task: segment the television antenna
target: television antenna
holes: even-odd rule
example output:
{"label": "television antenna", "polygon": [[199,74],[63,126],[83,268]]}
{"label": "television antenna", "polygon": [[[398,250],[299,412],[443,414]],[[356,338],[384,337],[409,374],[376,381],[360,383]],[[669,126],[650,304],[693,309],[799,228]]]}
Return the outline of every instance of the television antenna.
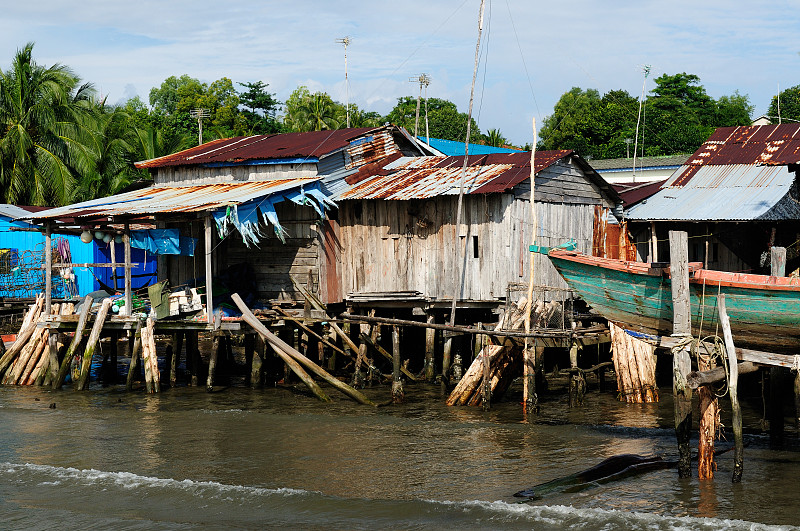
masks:
{"label": "television antenna", "polygon": [[431,81],[431,78],[425,73],[423,73],[418,76],[410,78],[409,81],[412,82],[419,83],[420,91],[417,99],[414,137],[418,136],[418,131],[420,107],[420,101],[424,87],[425,110],[425,120],[427,144],[430,145],[428,122],[427,97],[427,88]]}
{"label": "television antenna", "polygon": [[632,182],[636,182],[636,162],[638,145],[639,135],[639,126],[641,118],[646,82],[651,70],[651,65],[644,65],[642,68],[644,76],[642,91],[639,104],[639,113],[638,113],[636,130],[634,147],[633,168]]}
{"label": "television antenna", "polygon": [[345,74],[345,80],[346,102],[345,109],[346,107],[346,127],[350,129],[350,124],[349,93],[348,74],[347,61],[347,48],[351,41],[350,36],[345,36],[344,38],[336,39],[335,43],[343,44],[344,48]]}
{"label": "television antenna", "polygon": [[197,108],[190,110],[190,116],[197,119],[199,128],[198,145],[203,145],[203,135],[202,122],[204,118],[209,118],[211,115],[208,109]]}

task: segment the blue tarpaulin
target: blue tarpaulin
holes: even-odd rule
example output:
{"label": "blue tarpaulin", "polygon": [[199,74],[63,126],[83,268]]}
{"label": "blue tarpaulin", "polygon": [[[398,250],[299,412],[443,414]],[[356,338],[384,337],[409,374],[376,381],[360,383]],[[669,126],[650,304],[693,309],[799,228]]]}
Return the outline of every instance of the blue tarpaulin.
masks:
{"label": "blue tarpaulin", "polygon": [[314,182],[298,188],[271,194],[267,196],[254,199],[237,205],[232,205],[212,213],[217,226],[220,238],[226,237],[233,228],[237,229],[243,237],[243,241],[248,247],[258,244],[261,238],[266,236],[259,227],[261,218],[267,224],[272,224],[276,236],[284,242],[288,232],[280,225],[274,205],[283,201],[288,200],[300,205],[311,206],[323,219],[325,209],[337,206],[321,191],[320,182]]}
{"label": "blue tarpaulin", "polygon": [[181,236],[178,229],[150,229],[145,230],[131,231],[131,247],[148,251],[149,253],[163,255],[167,254],[174,255],[194,256],[194,250],[198,239]]}

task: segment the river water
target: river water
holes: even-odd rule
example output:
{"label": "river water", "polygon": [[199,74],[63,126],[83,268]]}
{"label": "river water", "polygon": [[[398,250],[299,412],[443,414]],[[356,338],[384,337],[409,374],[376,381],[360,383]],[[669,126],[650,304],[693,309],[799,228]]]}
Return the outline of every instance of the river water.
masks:
{"label": "river water", "polygon": [[[679,479],[674,469],[654,471],[573,493],[555,493],[525,504],[512,496],[515,491],[590,467],[605,458],[621,453],[676,456],[669,391],[663,390],[660,404],[628,405],[617,402],[612,393],[589,392],[584,407],[568,409],[563,394],[544,399],[540,416],[525,418],[518,403],[504,402],[490,409],[445,407],[436,386],[406,385],[407,404],[372,409],[337,397],[332,404],[321,404],[296,388],[271,388],[257,391],[235,386],[208,395],[203,388],[171,388],[157,396],[97,386],[86,392],[0,387],[0,520],[3,528],[160,529],[571,529],[594,530],[629,529],[749,529],[788,528],[800,523],[797,485],[800,474],[800,456],[796,434],[787,429],[788,443],[782,450],[769,449],[766,436],[748,433],[743,484],[731,485],[732,451],[719,456],[716,480]],[[377,402],[389,399],[388,386],[365,390]],[[760,414],[751,410],[745,424],[755,424]]]}

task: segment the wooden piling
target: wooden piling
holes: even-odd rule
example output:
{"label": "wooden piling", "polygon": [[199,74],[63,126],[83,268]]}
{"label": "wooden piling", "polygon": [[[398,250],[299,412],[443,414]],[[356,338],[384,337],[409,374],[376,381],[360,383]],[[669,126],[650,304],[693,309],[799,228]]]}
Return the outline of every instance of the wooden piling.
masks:
{"label": "wooden piling", "polygon": [[76,390],[83,390],[87,389],[91,370],[91,364],[93,355],[101,334],[104,323],[111,306],[112,301],[109,297],[103,300],[97,315],[84,351],[80,376],[76,386]]}
{"label": "wooden piling", "polygon": [[399,335],[399,328],[396,324],[392,329],[393,361],[392,396],[392,402],[396,404],[404,402],[404,394],[403,385],[401,379],[401,359]]}
{"label": "wooden piling", "polygon": [[[698,389],[699,403],[699,431],[698,454],[698,479],[713,479],[715,466],[714,457],[715,440],[718,427],[718,419],[719,409],[717,400],[712,389],[707,386],[703,386]],[[699,371],[705,371],[713,369],[715,365],[712,358],[708,354],[700,353],[697,362]]]}
{"label": "wooden piling", "polygon": [[152,387],[148,392],[159,393],[161,389],[160,386],[160,373],[158,367],[157,346],[156,346],[154,329],[155,323],[154,319],[148,317],[146,324],[148,347],[146,353],[148,354],[141,357],[144,365],[149,368],[150,376]]}
{"label": "wooden piling", "polygon": [[126,387],[128,391],[132,390],[135,376],[137,372],[138,364],[138,357],[139,359],[142,343],[142,320],[137,320],[136,328],[133,337],[133,344],[131,350],[131,356],[129,368],[127,376]]}
{"label": "wooden piling", "polygon": [[169,381],[170,387],[176,387],[177,383],[177,369],[180,364],[180,359],[183,343],[184,333],[180,331],[175,331],[172,336],[172,357],[170,358],[169,375]]}
{"label": "wooden piling", "polygon": [[213,392],[214,377],[215,375],[216,367],[222,345],[221,344],[222,339],[221,334],[215,332],[212,341],[212,347],[209,359],[209,365],[206,388],[207,392]]}
{"label": "wooden piling", "polygon": [[691,389],[687,383],[687,377],[692,368],[688,347],[691,341],[688,256],[688,237],[686,232],[678,231],[669,231],[670,255],[670,270],[673,306],[673,336],[679,337],[683,342],[681,347],[673,350],[673,386],[675,421],[675,429],[679,452],[678,468],[680,477],[691,477],[691,452],[689,447],[691,424]]}
{"label": "wooden piling", "polygon": [[260,335],[247,334],[252,338],[252,359],[250,367],[250,375],[249,383],[252,389],[259,389],[263,386],[264,374],[264,357],[266,354],[266,343]]}
{"label": "wooden piling", "polygon": [[64,381],[69,370],[76,351],[81,342],[86,323],[93,303],[93,298],[87,295],[84,301],[74,335],[59,369],[56,377],[52,384],[53,389],[60,389],[63,385]]}
{"label": "wooden piling", "polygon": [[785,424],[784,415],[784,408],[782,392],[784,381],[784,368],[780,367],[770,367],[769,372],[769,388],[768,411],[769,423],[770,445],[777,447],[782,446],[783,442]]}
{"label": "wooden piling", "polygon": [[[435,365],[434,360],[436,337],[436,329],[427,328],[425,331],[425,365],[424,369],[425,379],[428,381],[432,381],[435,376]],[[435,323],[435,316],[432,312],[427,314],[427,322],[430,324]]]}
{"label": "wooden piling", "polygon": [[234,293],[230,296],[242,313],[242,317],[273,349],[292,369],[304,382],[310,389],[318,391],[314,394],[322,400],[329,401],[330,399],[308,375],[303,369],[303,367],[311,371],[342,392],[360,403],[367,405],[374,405],[366,396],[332,376],[313,362],[295,350],[266,328],[252,313],[238,294]]}
{"label": "wooden piling", "polygon": [[741,408],[738,399],[738,360],[726,308],[725,294],[720,294],[717,300],[719,319],[723,334],[729,369],[728,385],[732,414],[732,427],[734,435],[734,467],[732,478],[733,483],[741,482],[743,467],[743,448],[742,419]]}
{"label": "wooden piling", "polygon": [[0,359],[0,376],[9,370],[9,367],[26,344],[37,328],[36,324],[44,306],[44,297],[37,297],[36,300],[30,307],[24,318],[15,342],[3,355]]}

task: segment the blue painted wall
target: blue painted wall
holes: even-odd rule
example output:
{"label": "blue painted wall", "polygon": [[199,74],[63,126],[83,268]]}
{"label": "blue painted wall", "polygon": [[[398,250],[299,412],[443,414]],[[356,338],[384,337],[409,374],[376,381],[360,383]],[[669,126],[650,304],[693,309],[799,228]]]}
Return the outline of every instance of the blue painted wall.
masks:
{"label": "blue painted wall", "polygon": [[[18,256],[23,257],[26,250],[42,252],[44,248],[45,236],[39,232],[22,232],[12,231],[11,227],[28,228],[35,226],[22,222],[14,222],[11,218],[0,215],[0,249],[10,249],[15,250]],[[68,243],[73,263],[90,263],[94,261],[94,243],[84,244],[78,236],[54,236],[66,239]],[[36,293],[23,290],[10,290],[10,285],[15,284],[12,273],[0,269],[0,297],[34,297]],[[83,296],[95,290],[95,282],[92,273],[85,268],[79,268],[74,271],[78,295]],[[62,297],[66,295],[60,288],[53,292],[55,297]],[[40,277],[44,277],[43,270]]]}
{"label": "blue painted wall", "polygon": [[[139,265],[132,268],[132,289],[135,291],[157,282],[157,255],[135,248],[131,248],[131,262]],[[111,263],[110,244],[105,243],[94,240],[94,263]],[[112,274],[112,268],[96,268],[95,273],[99,281],[95,280],[95,289],[102,289],[100,281],[107,286],[113,287]],[[124,292],[124,268],[117,268],[117,291]],[[115,251],[118,264],[124,261],[123,246],[118,244]]]}

